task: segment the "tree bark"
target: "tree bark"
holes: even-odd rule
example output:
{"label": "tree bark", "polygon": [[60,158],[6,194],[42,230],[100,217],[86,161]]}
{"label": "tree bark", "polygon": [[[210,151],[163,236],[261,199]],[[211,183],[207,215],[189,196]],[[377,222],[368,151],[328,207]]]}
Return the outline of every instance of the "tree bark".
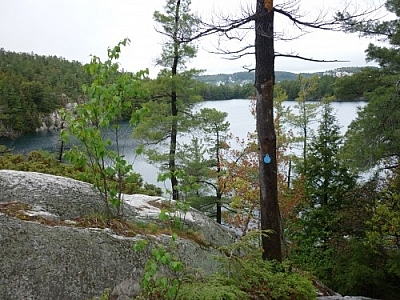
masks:
{"label": "tree bark", "polygon": [[[273,27],[274,17],[273,0],[257,0],[255,24],[255,48],[256,64],[255,75],[256,97],[256,118],[259,148],[259,167],[260,197],[261,229],[272,231],[266,236],[262,236],[263,259],[282,261],[281,240],[281,224],[278,200],[277,183],[276,140],[276,135],[274,125],[273,103],[274,75],[274,31]],[[264,162],[265,155],[269,155],[271,159],[269,163]]]}
{"label": "tree bark", "polygon": [[178,113],[177,98],[176,77],[178,74],[177,69],[180,57],[179,52],[178,34],[180,9],[180,0],[178,0],[176,4],[175,13],[175,28],[173,33],[174,37],[174,51],[173,64],[171,70],[172,76],[171,99],[171,113],[172,117],[171,132],[170,148],[169,155],[169,167],[171,184],[172,194],[172,200],[179,200],[179,196],[178,181],[176,174],[176,156],[177,134],[178,131],[177,126],[177,119]]}

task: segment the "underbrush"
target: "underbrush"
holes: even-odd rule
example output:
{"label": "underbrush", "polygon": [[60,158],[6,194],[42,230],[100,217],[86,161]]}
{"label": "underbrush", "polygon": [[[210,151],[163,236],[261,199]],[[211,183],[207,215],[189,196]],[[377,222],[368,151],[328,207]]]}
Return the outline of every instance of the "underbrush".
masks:
{"label": "underbrush", "polygon": [[[217,258],[221,268],[216,274],[199,278],[198,274],[184,267],[178,258],[174,256],[174,237],[169,247],[159,245],[151,250],[152,256],[146,262],[144,275],[141,282],[142,294],[136,297],[135,300],[153,300],[157,299],[174,300],[253,300],[261,299],[274,300],[307,300],[316,298],[316,290],[312,283],[311,276],[305,273],[300,273],[287,262],[266,261],[262,260],[261,252],[255,240],[260,237],[260,232],[253,232],[247,236],[243,237],[236,243],[220,248],[221,252],[227,254]],[[170,269],[169,276],[157,272],[163,268]],[[142,248],[147,244],[144,242],[135,246],[135,250]],[[179,270],[175,267],[179,265]]]}
{"label": "underbrush", "polygon": [[[87,172],[86,168],[78,168],[71,164],[60,162],[57,158],[55,154],[46,151],[36,150],[25,155],[23,154],[14,154],[7,151],[4,155],[0,155],[0,169],[36,172],[66,177],[91,183],[93,183],[93,176]],[[121,191],[126,194],[143,194],[151,196],[162,196],[162,189],[152,184],[144,183],[141,175],[137,173],[133,173],[134,176],[131,176],[131,181],[127,182],[124,182]],[[112,179],[110,180],[111,186],[113,183]],[[114,182],[115,186],[119,183]]]}

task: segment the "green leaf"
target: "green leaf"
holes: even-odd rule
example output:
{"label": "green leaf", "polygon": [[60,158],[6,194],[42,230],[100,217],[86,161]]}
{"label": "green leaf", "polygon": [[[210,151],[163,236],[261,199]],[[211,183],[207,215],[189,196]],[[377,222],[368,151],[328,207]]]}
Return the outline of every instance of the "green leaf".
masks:
{"label": "green leaf", "polygon": [[148,241],[141,239],[143,240],[140,240],[136,241],[133,247],[133,248],[135,252],[139,252],[143,251],[148,244]]}

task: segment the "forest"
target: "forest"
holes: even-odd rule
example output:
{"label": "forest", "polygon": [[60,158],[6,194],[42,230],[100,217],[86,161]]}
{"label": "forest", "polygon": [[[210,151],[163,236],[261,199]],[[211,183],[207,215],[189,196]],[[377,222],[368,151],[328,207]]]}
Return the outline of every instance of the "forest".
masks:
{"label": "forest", "polygon": [[[370,44],[366,50],[367,60],[378,62],[380,68],[364,68],[350,76],[297,76],[295,80],[284,80],[274,85],[272,94],[260,89],[257,69],[255,84],[235,85],[213,85],[195,80],[201,71],[186,68],[185,63],[196,55],[195,37],[200,21],[190,10],[190,1],[168,1],[164,12],[155,11],[154,18],[166,40],[158,62],[163,68],[155,79],[149,79],[147,69],[135,73],[119,71],[118,56],[130,42],[127,38],[108,50],[108,59],[103,62],[96,56],[86,65],[57,58],[0,50],[0,136],[15,137],[39,127],[41,115],[57,110],[69,126],[60,132],[60,139],[67,144],[72,138],[80,142],[71,149],[61,149],[57,154],[37,152],[23,156],[2,148],[0,159],[0,168],[47,172],[88,181],[102,194],[109,218],[122,217],[122,193],[145,193],[158,196],[163,192],[153,186],[146,185],[117,147],[121,120],[129,120],[133,130],[133,137],[141,146],[135,151],[159,168],[159,181],[169,182],[171,187],[166,193],[175,201],[160,217],[169,219],[176,212],[185,212],[189,206],[193,206],[225,226],[232,227],[244,237],[255,237],[256,242],[247,240],[245,255],[237,257],[236,271],[222,272],[220,276],[202,280],[205,289],[222,291],[222,287],[237,288],[237,294],[221,299],[313,299],[315,295],[309,286],[316,277],[340,294],[365,296],[383,299],[398,299],[400,276],[400,144],[399,39],[400,2],[392,0],[386,0],[386,9],[395,15],[395,19],[388,21],[372,20],[363,24],[338,14],[338,19],[346,30],[368,36],[378,36],[386,41],[386,47]],[[260,97],[273,95],[275,148],[260,157],[260,133],[250,132],[248,138],[243,140],[231,136],[225,113],[212,109],[194,110],[195,105],[203,100],[242,98],[255,99],[254,116],[260,113]],[[261,191],[265,182],[262,167],[277,166],[275,175],[279,217],[278,230],[266,229],[263,217],[264,210]],[[368,101],[343,137],[331,106],[331,101],[355,101]],[[144,280],[144,284],[151,284],[154,289],[146,290],[150,299],[159,299],[160,293],[166,299],[179,299],[179,287],[184,289],[186,282],[162,288]],[[302,276],[291,278],[293,286],[289,287],[286,280],[279,283],[262,281],[270,270],[280,276],[302,272]],[[289,110],[283,103],[289,99],[296,102],[296,112]],[[74,111],[65,109],[66,102],[78,104]],[[283,292],[275,297],[268,283]],[[272,237],[277,236],[281,245],[274,248]],[[298,155],[288,154],[287,149],[299,149]],[[289,132],[284,129],[289,123],[295,130]],[[171,218],[176,226],[183,226],[179,220]],[[280,252],[271,259],[269,250]],[[317,130],[311,128],[312,123],[318,123]]]}
{"label": "forest", "polygon": [[[65,106],[67,102],[81,102],[84,97],[82,90],[82,85],[89,83],[92,75],[85,73],[82,63],[75,61],[71,62],[57,56],[43,56],[30,53],[17,53],[0,49],[0,136],[15,136],[33,131],[41,126],[41,118],[47,114]],[[337,77],[325,75],[313,75],[318,87],[308,94],[307,101],[319,101],[324,98],[334,96],[336,101],[350,101],[369,100],[363,96],[366,90],[364,86],[353,84],[354,77]],[[204,101],[238,99],[253,99],[255,94],[254,83],[236,84],[218,84],[196,80],[196,89],[198,94]],[[310,73],[304,75],[299,74],[292,80],[285,79],[276,84],[286,91],[289,100],[295,100],[298,96],[301,86],[301,77],[310,77]],[[360,74],[356,74],[355,77],[361,76],[368,71],[364,69]],[[146,78],[150,85],[155,79]],[[193,78],[198,79],[199,75]]]}

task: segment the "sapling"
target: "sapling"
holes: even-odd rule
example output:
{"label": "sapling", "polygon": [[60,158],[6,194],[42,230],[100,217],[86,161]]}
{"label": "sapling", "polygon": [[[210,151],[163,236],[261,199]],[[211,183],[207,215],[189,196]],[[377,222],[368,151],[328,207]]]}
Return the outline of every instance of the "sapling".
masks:
{"label": "sapling", "polygon": [[[147,92],[142,86],[142,80],[148,71],[140,71],[135,74],[124,72],[119,72],[119,64],[115,61],[119,58],[122,46],[126,46],[131,40],[125,39],[108,51],[108,59],[102,63],[99,57],[93,56],[90,63],[85,65],[85,69],[92,77],[92,83],[83,86],[83,91],[86,96],[86,101],[76,107],[74,112],[63,110],[62,115],[69,127],[61,132],[63,142],[69,142],[72,135],[78,142],[70,151],[64,154],[66,159],[79,166],[86,167],[87,172],[86,176],[90,176],[95,187],[100,193],[104,201],[106,212],[109,219],[115,210],[117,216],[122,216],[122,203],[123,199],[122,190],[124,183],[134,179],[132,164],[128,163],[123,154],[120,145],[120,123],[123,113],[131,109],[131,99],[145,96]],[[145,113],[145,108],[134,112],[131,121],[133,125],[137,124]]]}

